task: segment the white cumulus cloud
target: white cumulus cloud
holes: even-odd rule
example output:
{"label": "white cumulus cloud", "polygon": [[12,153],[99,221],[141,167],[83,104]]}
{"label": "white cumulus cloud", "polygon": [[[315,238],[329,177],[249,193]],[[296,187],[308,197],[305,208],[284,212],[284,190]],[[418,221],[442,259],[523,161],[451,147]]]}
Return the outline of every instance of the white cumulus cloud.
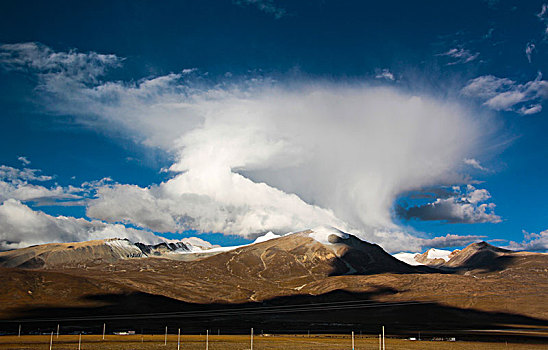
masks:
{"label": "white cumulus cloud", "polygon": [[83,190],[72,187],[64,187],[56,185],[52,186],[46,186],[35,183],[42,183],[52,180],[52,176],[41,175],[39,170],[26,168],[22,169],[15,168],[4,165],[0,165],[0,202],[11,198],[22,201],[31,201],[39,203],[66,200],[71,201],[81,199],[79,193]]}
{"label": "white cumulus cloud", "polygon": [[447,198],[438,198],[435,202],[405,208],[400,205],[397,209],[398,214],[403,218],[408,220],[415,219],[430,221],[444,221],[450,223],[484,223],[486,222],[497,223],[501,221],[500,217],[494,213],[495,203],[483,203],[492,197],[486,189],[477,189],[471,185],[467,185],[463,191],[458,187],[454,187],[455,195]]}
{"label": "white cumulus cloud", "polygon": [[31,245],[55,242],[71,242],[110,238],[126,238],[134,242],[155,243],[161,242],[162,239],[149,232],[126,227],[122,225],[105,223],[97,220],[88,220],[62,216],[55,217],[39,211],[35,211],[19,201],[9,198],[0,205],[0,250],[21,248]]}
{"label": "white cumulus cloud", "polygon": [[[248,237],[269,231],[280,233],[327,224],[357,233],[364,238],[395,248],[415,238],[392,221],[392,204],[402,193],[427,187],[463,183],[462,160],[473,157],[489,129],[488,122],[457,103],[425,95],[417,95],[391,87],[372,87],[365,84],[330,83],[319,81],[284,83],[260,79],[235,80],[214,85],[193,81],[190,73],[173,74],[131,82],[103,80],[106,68],[119,66],[121,59],[92,53],[86,60],[77,52],[60,53],[60,68],[50,66],[54,52],[39,45],[31,46],[30,54],[16,47],[2,47],[0,53],[10,69],[38,70],[39,86],[50,112],[74,116],[78,122],[102,130],[121,129],[134,140],[166,151],[174,156],[172,179],[145,187],[128,184],[98,184],[97,197],[88,203],[88,216],[111,222],[123,222],[158,231],[180,231],[190,228],[205,232],[212,231],[238,234]],[[73,70],[67,63],[73,55],[77,66]],[[82,61],[91,67],[80,68]]]}
{"label": "white cumulus cloud", "polygon": [[510,242],[507,248],[515,250],[524,250],[533,251],[548,252],[548,230],[545,230],[539,233],[530,233],[523,230],[524,238],[522,242],[513,242],[515,241]]}

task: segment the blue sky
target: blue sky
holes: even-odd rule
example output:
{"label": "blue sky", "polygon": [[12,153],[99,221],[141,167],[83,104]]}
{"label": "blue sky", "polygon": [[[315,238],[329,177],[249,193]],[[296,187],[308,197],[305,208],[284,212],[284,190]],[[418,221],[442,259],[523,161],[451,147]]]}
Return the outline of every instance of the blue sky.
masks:
{"label": "blue sky", "polygon": [[[221,244],[244,243],[267,231],[286,232],[317,224],[329,224],[348,229],[393,251],[462,245],[481,238],[519,249],[548,250],[548,235],[545,175],[548,171],[547,111],[548,11],[544,1],[391,2],[368,4],[361,1],[225,1],[198,1],[132,1],[77,3],[61,1],[3,1],[0,5],[0,164],[4,164],[0,216],[0,240],[6,248],[49,241],[86,239],[119,234],[135,239],[154,240],[154,234],[174,238],[206,232],[205,238]],[[23,169],[36,169],[51,178],[39,179]],[[26,231],[17,224],[32,221]]]}

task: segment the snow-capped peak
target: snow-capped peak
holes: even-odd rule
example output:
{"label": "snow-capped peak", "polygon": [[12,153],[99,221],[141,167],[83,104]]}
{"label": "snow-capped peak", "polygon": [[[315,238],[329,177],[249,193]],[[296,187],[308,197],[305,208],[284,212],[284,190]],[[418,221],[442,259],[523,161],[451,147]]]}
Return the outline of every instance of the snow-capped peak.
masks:
{"label": "snow-capped peak", "polygon": [[122,256],[133,257],[142,257],[142,251],[133,243],[126,239],[121,239],[115,238],[113,239],[108,239],[104,240],[104,244],[111,247],[112,251],[116,252]]}
{"label": "snow-capped peak", "polygon": [[329,236],[334,235],[342,239],[348,239],[349,235],[333,227],[329,226],[320,226],[311,230],[312,232],[308,236],[323,244],[333,244],[329,240]]}
{"label": "snow-capped peak", "polygon": [[451,251],[439,249],[431,248],[427,251],[427,258],[430,259],[442,259],[447,262],[449,260],[449,256],[451,253]]}
{"label": "snow-capped peak", "polygon": [[274,239],[281,237],[280,235],[274,234],[273,232],[269,232],[264,235],[257,238],[252,244],[264,242],[269,240]]}

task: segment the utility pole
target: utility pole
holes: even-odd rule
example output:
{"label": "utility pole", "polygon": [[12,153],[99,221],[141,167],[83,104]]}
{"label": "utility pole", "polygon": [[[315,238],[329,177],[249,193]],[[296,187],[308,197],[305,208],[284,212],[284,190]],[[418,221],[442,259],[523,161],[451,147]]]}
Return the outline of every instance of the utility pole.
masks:
{"label": "utility pole", "polygon": [[50,343],[49,350],[52,350],[53,334],[54,333],[53,331],[51,332]]}
{"label": "utility pole", "polygon": [[352,350],[355,350],[354,337],[354,331],[352,331]]}
{"label": "utility pole", "polygon": [[167,336],[168,328],[166,325],[165,330],[165,341],[164,345],[167,346]]}
{"label": "utility pole", "polygon": [[81,350],[81,341],[82,335],[80,332],[79,337],[78,350]]}
{"label": "utility pole", "polygon": [[379,350],[382,350],[382,347],[381,334],[379,334]]}
{"label": "utility pole", "polygon": [[382,326],[382,346],[383,350],[387,349],[385,347],[385,328],[386,327]]}
{"label": "utility pole", "polygon": [[208,340],[209,330],[206,330],[206,350],[208,350]]}
{"label": "utility pole", "polygon": [[178,335],[177,346],[177,350],[180,350],[180,327],[178,330]]}
{"label": "utility pole", "polygon": [[59,338],[59,328],[60,328],[58,323],[57,325],[57,331],[56,338]]}
{"label": "utility pole", "polygon": [[102,340],[105,340],[106,324],[107,323],[104,323],[103,328]]}
{"label": "utility pole", "polygon": [[251,344],[250,342],[251,346],[251,350],[253,350],[253,328],[251,328]]}

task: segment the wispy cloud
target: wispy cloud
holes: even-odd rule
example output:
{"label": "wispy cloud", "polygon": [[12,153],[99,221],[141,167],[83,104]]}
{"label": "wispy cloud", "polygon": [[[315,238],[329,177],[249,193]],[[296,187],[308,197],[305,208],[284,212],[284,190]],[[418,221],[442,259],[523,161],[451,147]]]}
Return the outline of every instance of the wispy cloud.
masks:
{"label": "wispy cloud", "polygon": [[482,166],[479,161],[473,158],[465,158],[464,161],[464,163],[473,167],[474,168],[479,169],[477,170],[487,171],[488,169]]}
{"label": "wispy cloud", "polygon": [[19,156],[17,159],[21,162],[26,166],[30,164],[31,163],[27,158],[23,156]]}
{"label": "wispy cloud", "polygon": [[467,84],[461,91],[464,95],[483,100],[483,104],[495,110],[514,111],[523,115],[533,114],[541,111],[543,100],[548,97],[548,82],[542,79],[542,75],[540,71],[534,80],[521,84],[506,78],[500,78],[490,75],[483,76],[470,80]]}
{"label": "wispy cloud", "polygon": [[453,59],[452,61],[447,63],[447,65],[465,64],[471,62],[475,60],[480,56],[479,52],[473,53],[467,49],[461,48],[453,48],[443,53],[438,54],[438,56],[445,56],[449,57]]}
{"label": "wispy cloud", "polygon": [[540,12],[537,15],[538,18],[540,19],[544,19],[548,14],[548,4],[542,4]]}
{"label": "wispy cloud", "polygon": [[385,69],[380,70],[380,69],[376,71],[375,79],[385,79],[390,81],[394,81],[395,79],[394,75],[393,74],[390,70],[385,68]]}
{"label": "wispy cloud", "polygon": [[534,51],[536,47],[534,43],[530,42],[526,44],[525,53],[529,63],[533,62],[532,61],[532,57],[533,51]]}
{"label": "wispy cloud", "polygon": [[545,4],[542,4],[540,12],[537,14],[536,15],[539,19],[541,21],[545,24],[546,28],[545,26],[544,38],[547,39],[548,37],[548,4],[544,3]]}
{"label": "wispy cloud", "polygon": [[436,201],[422,205],[409,207],[405,208],[401,206],[396,207],[397,214],[406,220],[415,219],[426,221],[444,221],[450,223],[487,223],[485,222],[497,223],[501,221],[500,217],[494,213],[495,203],[483,203],[492,197],[486,189],[478,189],[468,184],[464,189],[457,187],[454,188],[454,195],[448,198],[438,198]]}
{"label": "wispy cloud", "polygon": [[467,245],[471,243],[483,240],[487,236],[477,235],[462,235],[448,234],[445,236],[441,236],[430,239],[426,239],[422,242],[424,247],[433,248],[443,248],[463,246]]}
{"label": "wispy cloud", "polygon": [[277,19],[281,18],[287,14],[287,11],[283,8],[276,6],[273,0],[233,0],[233,3],[242,6],[247,5],[254,6],[260,10],[260,11],[264,12],[273,16]]}
{"label": "wispy cloud", "polygon": [[114,55],[97,54],[93,52],[87,53],[80,53],[74,50],[67,52],[56,52],[48,47],[38,43],[32,42],[26,43],[6,44],[0,45],[0,61],[3,68],[7,70],[32,71],[40,75],[60,78],[69,77],[79,82],[88,83],[92,83],[96,82],[98,77],[104,74],[105,70],[114,67],[119,66],[123,60]]}

